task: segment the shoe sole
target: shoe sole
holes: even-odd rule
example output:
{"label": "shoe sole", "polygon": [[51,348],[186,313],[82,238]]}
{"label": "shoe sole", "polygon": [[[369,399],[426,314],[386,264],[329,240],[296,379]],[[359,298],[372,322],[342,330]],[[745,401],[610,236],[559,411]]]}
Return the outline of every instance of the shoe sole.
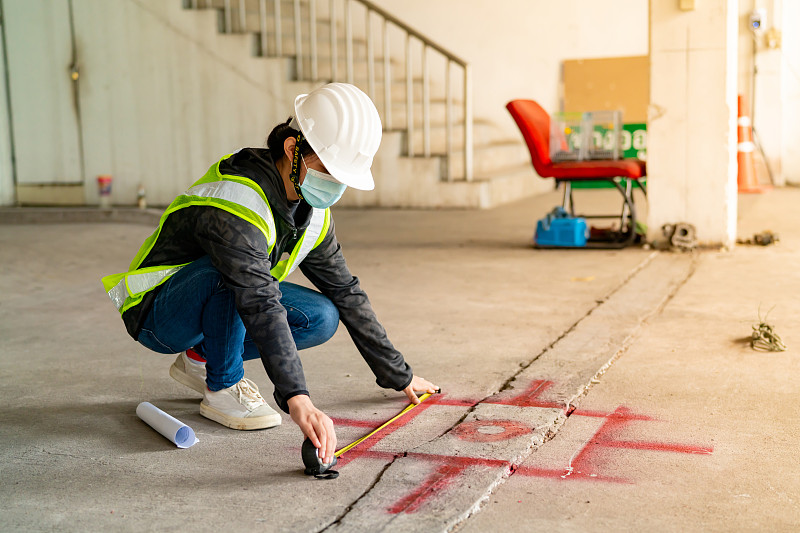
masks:
{"label": "shoe sole", "polygon": [[201,402],[200,407],[200,414],[205,417],[231,429],[242,430],[251,430],[264,429],[277,426],[281,424],[282,420],[281,416],[277,413],[265,416],[248,418],[244,418],[231,416]]}
{"label": "shoe sole", "polygon": [[169,370],[169,375],[178,382],[192,389],[201,394],[203,394],[206,387],[205,383],[200,384],[199,380],[191,378],[189,375],[180,369],[173,363]]}

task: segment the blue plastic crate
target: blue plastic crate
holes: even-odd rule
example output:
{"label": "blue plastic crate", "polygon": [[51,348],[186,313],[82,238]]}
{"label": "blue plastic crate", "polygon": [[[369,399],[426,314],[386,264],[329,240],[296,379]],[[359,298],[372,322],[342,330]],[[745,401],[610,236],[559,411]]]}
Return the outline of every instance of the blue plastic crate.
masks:
{"label": "blue plastic crate", "polygon": [[536,244],[540,246],[577,247],[582,247],[586,246],[588,232],[588,228],[585,219],[578,217],[570,217],[566,211],[561,207],[557,207],[543,219],[538,220],[534,239]]}

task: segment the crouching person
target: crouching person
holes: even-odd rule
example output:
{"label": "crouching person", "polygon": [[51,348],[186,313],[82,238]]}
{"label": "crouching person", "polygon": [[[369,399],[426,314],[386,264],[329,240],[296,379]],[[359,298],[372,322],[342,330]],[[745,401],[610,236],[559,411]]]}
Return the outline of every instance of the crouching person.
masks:
{"label": "crouching person", "polygon": [[[132,338],[155,352],[178,355],[169,372],[179,382],[203,394],[200,414],[233,429],[263,429],[281,424],[281,416],[267,405],[254,382],[244,377],[243,361],[260,357],[274,388],[274,399],[319,450],[319,456],[330,463],[337,445],[333,421],[311,403],[298,351],[330,340],[341,321],[382,387],[404,392],[413,403],[419,403],[416,393],[435,392],[439,387],[416,375],[388,339],[356,277],[349,271],[336,236],[330,209],[348,187],[365,190],[375,188],[370,168],[383,131],[375,105],[363,92],[350,84],[332,83],[295,99],[295,118],[277,126],[269,135],[266,148],[247,148],[222,158],[166,209],[155,232],[144,243],[126,272],[103,278],[103,284]],[[298,267],[318,291],[283,281]]]}

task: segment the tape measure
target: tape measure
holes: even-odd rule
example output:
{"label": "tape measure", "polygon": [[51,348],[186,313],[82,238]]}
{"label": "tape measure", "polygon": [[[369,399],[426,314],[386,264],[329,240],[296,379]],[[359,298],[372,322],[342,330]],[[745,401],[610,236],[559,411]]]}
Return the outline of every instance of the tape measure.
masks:
{"label": "tape measure", "polygon": [[367,435],[342,448],[334,453],[334,457],[339,457],[362,442],[374,435],[398,419],[426,400],[432,394],[427,393],[419,397],[421,403],[417,404],[411,403],[397,415]]}
{"label": "tape measure", "polygon": [[411,403],[398,414],[371,432],[339,450],[334,452],[334,460],[330,463],[323,463],[318,454],[318,450],[311,442],[307,437],[303,443],[301,452],[303,461],[306,468],[304,473],[320,479],[335,479],[339,475],[337,471],[331,469],[337,462],[337,458],[344,454],[391,424],[412,410],[430,397],[431,393],[426,393],[419,397],[420,403],[416,404]]}

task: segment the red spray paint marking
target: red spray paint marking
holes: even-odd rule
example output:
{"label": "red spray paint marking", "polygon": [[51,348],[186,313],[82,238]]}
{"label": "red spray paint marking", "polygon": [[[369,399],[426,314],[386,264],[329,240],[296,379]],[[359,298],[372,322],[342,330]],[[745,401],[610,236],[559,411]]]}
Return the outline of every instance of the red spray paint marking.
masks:
{"label": "red spray paint marking", "polygon": [[[437,471],[438,477],[431,477],[410,495],[400,502],[413,501],[413,505],[404,506],[399,503],[390,508],[390,512],[414,512],[441,490],[452,484],[455,478],[468,465],[480,465],[503,466],[509,468],[510,474],[559,480],[586,481],[596,481],[610,483],[633,483],[630,479],[598,472],[596,452],[601,448],[609,448],[693,454],[713,454],[713,448],[709,447],[660,442],[615,440],[615,436],[628,424],[634,421],[654,420],[648,416],[632,413],[627,407],[620,407],[611,413],[605,413],[603,423],[590,440],[578,453],[565,469],[548,469],[529,467],[515,467],[506,462],[467,458],[441,458],[451,465],[457,465],[458,469],[451,471]],[[573,415],[595,417],[600,413],[589,411],[577,412]],[[435,489],[426,490],[428,483],[435,484]],[[445,481],[445,473],[450,475]]]}
{"label": "red spray paint marking", "polygon": [[496,405],[504,405],[524,407],[564,408],[564,405],[556,402],[542,400],[541,397],[554,383],[548,380],[534,380],[525,391],[513,397],[496,399],[493,397],[483,400],[442,398],[437,401],[438,405],[466,407],[472,407],[480,403]]}
{"label": "red spray paint marking", "polygon": [[491,398],[482,403],[523,407],[563,408],[565,406],[555,402],[542,400],[541,397],[554,383],[547,380],[534,380],[525,391],[518,395],[508,399],[493,400]]}
{"label": "red spray paint marking", "polygon": [[335,425],[350,427],[375,428],[380,426],[384,421],[379,421],[359,420],[335,417],[331,417],[331,418]]}
{"label": "red spray paint marking", "polygon": [[416,512],[425,503],[434,497],[436,493],[449,487],[455,480],[455,478],[465,470],[466,466],[458,464],[443,464],[438,467],[434,473],[424,480],[422,484],[389,508],[388,512],[392,514],[407,513],[411,513]]}
{"label": "red spray paint marking", "polygon": [[449,406],[468,407],[472,407],[476,405],[482,401],[480,400],[458,399],[452,399],[445,397],[441,397],[443,398],[437,400],[437,405]]}
{"label": "red spray paint marking", "polygon": [[496,442],[521,436],[530,433],[532,429],[520,423],[508,420],[477,420],[459,424],[452,432],[455,436],[463,440],[474,442]]}
{"label": "red spray paint marking", "polygon": [[440,464],[448,463],[464,467],[475,466],[504,467],[511,467],[511,463],[507,460],[458,456],[453,456],[437,454],[431,454],[415,452],[409,452],[401,454],[374,450],[365,450],[360,457],[364,458],[389,459],[404,457]]}
{"label": "red spray paint marking", "polygon": [[612,448],[619,448],[637,450],[668,452],[691,454],[713,454],[713,447],[705,447],[670,443],[631,441],[602,441],[594,443],[595,445]]}
{"label": "red spray paint marking", "polygon": [[[491,397],[487,399],[465,399],[449,398],[444,395],[437,397],[436,405],[444,406],[467,407],[473,407],[481,403],[496,405],[504,405],[524,407],[564,408],[563,404],[557,402],[542,400],[541,395],[554,384],[552,381],[544,380],[535,380],[531,384],[525,391],[515,396],[504,399],[495,399]],[[605,412],[600,416],[606,416]]]}
{"label": "red spray paint marking", "polygon": [[[383,430],[374,435],[339,457],[337,466],[341,468],[350,462],[362,456],[380,441],[391,434],[398,429],[406,425],[423,412],[438,402],[436,397],[432,397],[427,400],[413,409]],[[350,420],[354,424],[343,424],[349,420],[344,419],[339,419],[342,425],[352,425],[358,427],[368,427],[372,428],[380,425],[382,422],[375,424],[371,422],[367,425],[363,425],[364,422]],[[391,454],[392,458],[395,455]]]}
{"label": "red spray paint marking", "polygon": [[[642,420],[653,420],[652,418],[632,413],[627,407],[620,406],[612,413],[605,415],[605,419],[593,436],[573,458],[564,470],[540,469],[529,469],[521,468],[518,472],[529,476],[568,479],[575,477],[600,481],[629,482],[621,478],[611,478],[597,473],[599,462],[597,453],[599,448],[609,448],[668,452],[690,454],[713,454],[713,447],[707,447],[670,443],[646,441],[631,441],[617,440],[613,437],[619,434],[623,428],[633,421]],[[595,412],[589,412],[585,415],[579,411],[575,411],[572,415],[583,416],[596,416]]]}
{"label": "red spray paint marking", "polygon": [[553,386],[554,382],[547,380],[534,380],[525,391],[515,396],[508,398],[502,398],[497,399],[493,397],[483,400],[458,399],[443,398],[436,402],[439,405],[472,407],[480,403],[495,405],[505,405],[521,407],[531,407],[554,408],[564,409],[564,405],[560,403],[541,399],[541,397],[549,388]]}
{"label": "red spray paint marking", "polygon": [[614,441],[612,435],[617,434],[632,420],[630,419],[631,411],[627,407],[620,406],[613,413],[606,415],[605,419],[593,436],[584,446],[572,459],[566,470],[566,475],[571,475],[578,471],[590,471],[595,470],[597,448],[605,443],[609,443]]}
{"label": "red spray paint marking", "polygon": [[623,417],[627,420],[631,421],[635,420],[644,421],[654,421],[658,419],[645,415],[637,414],[633,413],[626,409],[625,410],[624,414],[618,410],[610,414],[604,411],[598,411],[579,409],[575,409],[571,415],[578,416],[600,418],[607,418],[611,416],[619,417]]}
{"label": "red spray paint marking", "polygon": [[507,467],[511,468],[511,462],[499,459],[479,458],[462,456],[454,456],[438,454],[431,454],[415,452],[398,453],[376,450],[366,450],[359,456],[362,458],[388,460],[404,457],[440,464],[448,463],[465,467],[472,466]]}
{"label": "red spray paint marking", "polygon": [[[389,508],[390,513],[412,513],[449,486],[470,466],[506,467],[510,474],[560,480],[578,480],[617,483],[633,483],[627,479],[595,472],[596,454],[599,448],[610,448],[696,454],[712,454],[714,448],[672,443],[615,440],[614,435],[632,421],[652,421],[653,417],[632,413],[627,407],[619,407],[613,413],[576,409],[571,414],[576,416],[604,418],[603,423],[590,440],[575,456],[566,469],[548,469],[511,465],[508,461],[480,458],[414,453],[407,453],[401,456],[430,462],[438,465],[437,469],[417,488]],[[372,450],[373,446],[433,405],[456,406],[468,407],[476,405],[481,401],[452,399],[439,396],[429,400],[409,414],[340,458],[339,467],[359,458],[370,458],[390,461],[402,455],[396,453]],[[528,407],[564,408],[561,404],[540,400],[541,395],[554,383],[544,380],[536,380],[522,393],[509,399],[496,401],[488,400],[482,403]],[[357,420],[340,418],[335,420],[336,424],[354,427],[373,428],[381,422]],[[478,433],[478,428],[489,426],[503,426],[503,421],[480,421],[473,431],[466,429],[461,431],[474,438]],[[512,438],[518,429],[532,430],[517,423],[517,429],[496,433],[497,440]]]}

